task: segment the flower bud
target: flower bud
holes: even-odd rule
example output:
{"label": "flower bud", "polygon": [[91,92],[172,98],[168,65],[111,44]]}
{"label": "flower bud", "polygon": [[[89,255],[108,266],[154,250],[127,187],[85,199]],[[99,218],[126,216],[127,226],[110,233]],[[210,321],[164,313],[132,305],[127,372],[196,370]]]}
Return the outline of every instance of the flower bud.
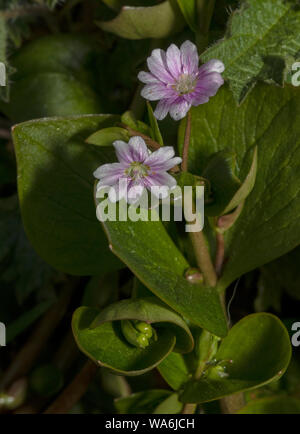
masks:
{"label": "flower bud", "polygon": [[149,340],[153,337],[153,330],[150,324],[148,324],[145,322],[138,321],[122,320],[121,325],[122,332],[127,341],[134,346],[142,349],[146,348],[149,344]]}

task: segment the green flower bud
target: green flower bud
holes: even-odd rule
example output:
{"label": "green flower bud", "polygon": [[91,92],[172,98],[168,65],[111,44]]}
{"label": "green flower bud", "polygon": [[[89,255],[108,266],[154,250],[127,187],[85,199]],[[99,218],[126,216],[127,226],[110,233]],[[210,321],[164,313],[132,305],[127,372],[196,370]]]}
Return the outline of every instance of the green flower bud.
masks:
{"label": "green flower bud", "polygon": [[142,349],[146,348],[149,344],[149,339],[151,339],[153,335],[153,331],[152,326],[146,323],[138,321],[122,320],[121,325],[122,332],[127,341],[131,344],[137,347]]}
{"label": "green flower bud", "polygon": [[142,333],[148,338],[150,339],[153,335],[153,330],[150,324],[149,324],[145,322],[141,322],[137,321],[135,324],[135,328]]}

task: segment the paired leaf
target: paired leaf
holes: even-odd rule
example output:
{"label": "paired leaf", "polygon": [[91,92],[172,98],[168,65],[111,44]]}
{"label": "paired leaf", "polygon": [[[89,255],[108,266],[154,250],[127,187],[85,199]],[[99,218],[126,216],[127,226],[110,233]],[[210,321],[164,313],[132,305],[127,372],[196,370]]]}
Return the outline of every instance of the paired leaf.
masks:
{"label": "paired leaf", "polygon": [[[300,234],[300,194],[299,166],[300,156],[300,124],[294,121],[300,113],[299,89],[288,86],[284,89],[260,84],[253,91],[241,107],[237,107],[232,94],[226,86],[220,89],[217,95],[206,104],[192,109],[192,134],[190,148],[189,170],[193,173],[201,176],[209,160],[214,153],[228,148],[235,153],[237,164],[237,175],[240,180],[254,179],[255,166],[254,151],[257,146],[257,171],[254,188],[246,199],[243,209],[234,225],[226,233],[226,261],[219,288],[224,289],[239,276],[284,254],[299,244]],[[180,125],[179,144],[182,145],[182,131],[184,124]]]}
{"label": "paired leaf", "polygon": [[107,22],[101,21],[97,23],[104,31],[111,32],[121,37],[129,39],[160,38],[168,37],[174,33],[180,31],[183,27],[183,20],[181,14],[175,6],[172,1],[168,0],[157,5],[148,7],[128,7],[124,6],[117,17],[112,20]]}
{"label": "paired leaf", "polygon": [[261,80],[283,85],[288,68],[297,58],[300,48],[300,11],[296,0],[287,1],[283,0],[253,0],[251,1],[243,1],[241,9],[232,14],[225,38],[209,49],[201,56],[201,60],[205,62],[211,59],[218,59],[224,61],[225,67],[224,78],[228,79],[236,101],[241,103],[257,82]]}
{"label": "paired leaf", "polygon": [[[180,316],[152,296],[151,298],[125,300],[112,304],[99,313],[97,309],[81,307],[75,311],[72,324],[74,336],[80,349],[89,357],[101,366],[108,368],[123,375],[139,375],[152,369],[156,366],[173,350],[181,352],[190,352],[193,348],[193,338],[187,326]],[[158,339],[152,339],[144,350],[129,343],[123,334],[120,322],[127,319],[145,322],[152,325],[156,332]]]}
{"label": "paired leaf", "polygon": [[[184,276],[185,272],[190,266],[173,242],[166,231],[161,221],[150,221],[150,214],[147,221],[108,221],[102,223],[108,235],[112,250],[152,292],[175,310],[199,326],[207,329],[216,335],[223,336],[227,334],[227,325],[217,292],[214,288],[207,288],[199,284],[190,284]],[[98,205],[100,199],[96,199]],[[156,210],[152,210],[153,215]]]}
{"label": "paired leaf", "polygon": [[96,115],[71,118],[34,121],[21,124],[14,127],[13,136],[17,156],[18,168],[18,186],[22,215],[27,234],[32,244],[42,258],[56,268],[75,275],[91,275],[112,271],[122,266],[109,251],[106,238],[96,219],[93,198],[93,171],[100,165],[111,160],[112,156],[101,152],[99,148],[84,143],[85,139],[93,132],[103,127],[107,127],[116,121],[116,117],[108,115]]}
{"label": "paired leaf", "polygon": [[210,366],[200,380],[196,381],[190,381],[186,386],[181,397],[182,402],[204,402],[219,399],[227,395],[255,388],[261,386],[281,377],[287,368],[291,355],[291,346],[289,337],[286,329],[279,319],[271,314],[262,313],[247,316],[237,323],[229,332],[222,342],[217,352],[215,357],[220,366],[225,365],[224,372],[217,371],[215,366]]}

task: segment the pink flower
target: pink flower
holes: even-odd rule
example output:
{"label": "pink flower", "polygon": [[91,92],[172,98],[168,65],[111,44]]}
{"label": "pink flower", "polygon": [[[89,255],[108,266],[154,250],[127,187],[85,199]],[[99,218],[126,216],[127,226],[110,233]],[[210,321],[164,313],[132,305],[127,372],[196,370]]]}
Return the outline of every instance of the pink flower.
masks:
{"label": "pink flower", "polygon": [[225,68],[223,63],[218,60],[211,60],[199,68],[198,66],[199,60],[196,46],[191,41],[185,41],[180,48],[173,44],[168,48],[166,52],[160,49],[153,50],[151,55],[147,60],[148,67],[150,72],[140,72],[138,76],[139,80],[146,84],[142,90],[141,95],[146,99],[152,101],[160,100],[153,115],[159,120],[164,119],[169,112],[171,117],[176,121],[185,117],[191,106],[196,106],[208,102],[210,97],[214,96],[224,81],[221,75]]}
{"label": "pink flower", "polygon": [[[110,186],[114,188],[109,192],[109,197],[111,201],[117,201],[124,197],[129,202],[135,201],[141,194],[144,188],[149,190],[155,186],[164,186],[168,188],[176,187],[176,179],[166,172],[176,165],[181,163],[182,159],[179,157],[174,157],[175,153],[174,148],[170,146],[161,147],[152,154],[148,149],[143,139],[139,136],[135,136],[130,139],[128,143],[118,140],[113,143],[119,162],[100,166],[94,173],[95,178],[100,180],[97,186],[97,190],[103,187]],[[120,189],[121,181],[125,181],[125,189]]]}

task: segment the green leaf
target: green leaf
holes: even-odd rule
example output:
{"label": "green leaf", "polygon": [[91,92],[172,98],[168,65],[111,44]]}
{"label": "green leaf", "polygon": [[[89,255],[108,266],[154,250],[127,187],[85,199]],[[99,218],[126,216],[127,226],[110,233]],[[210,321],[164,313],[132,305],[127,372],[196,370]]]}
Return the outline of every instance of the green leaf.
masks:
{"label": "green leaf", "polygon": [[163,323],[167,323],[168,330],[173,330],[176,337],[176,344],[173,351],[185,353],[192,351],[194,344],[192,335],[184,320],[175,312],[171,310],[159,300],[154,297],[148,297],[146,298],[123,300],[113,304],[104,309],[92,323],[91,328],[96,328],[105,322],[118,320],[131,319],[142,321],[150,324]]}
{"label": "green leaf", "polygon": [[177,0],[177,2],[185,19],[185,20],[191,29],[195,32],[197,31],[197,1],[195,0]]}
{"label": "green leaf", "polygon": [[233,210],[245,200],[252,190],[254,186],[257,172],[257,147],[255,147],[253,154],[253,158],[251,166],[248,174],[240,187],[236,192],[229,203],[226,207],[222,214],[228,213]]}
{"label": "green leaf", "polygon": [[215,366],[209,366],[200,380],[196,381],[190,381],[186,386],[181,397],[182,402],[205,402],[218,399],[231,394],[255,388],[271,382],[280,378],[286,370],[290,360],[291,354],[291,346],[289,337],[286,329],[279,319],[271,314],[261,313],[246,316],[232,328],[222,342],[215,357],[219,366],[225,366],[224,375],[220,375]]}
{"label": "green leaf", "polygon": [[250,91],[259,80],[283,85],[288,68],[297,58],[300,48],[300,12],[297,1],[273,0],[253,0],[242,2],[242,7],[231,16],[225,38],[210,48],[201,56],[201,60],[205,62],[211,59],[218,59],[223,61],[225,65],[224,78],[228,79],[236,101],[241,103]]}
{"label": "green leaf", "polygon": [[152,138],[156,141],[162,146],[164,145],[163,139],[158,125],[157,119],[155,118],[151,104],[147,100],[147,105],[148,115],[152,132]]}
{"label": "green leaf", "polygon": [[27,122],[14,127],[13,136],[17,156],[18,168],[18,186],[22,215],[27,234],[32,244],[42,258],[56,268],[75,275],[91,275],[114,270],[122,266],[109,251],[106,239],[96,219],[93,198],[93,171],[100,165],[112,159],[98,148],[84,143],[85,139],[100,127],[106,127],[114,123],[117,117],[108,115],[89,115],[71,118],[42,120]]}
{"label": "green leaf", "polygon": [[75,115],[101,112],[101,106],[97,95],[91,86],[94,80],[88,69],[92,66],[97,52],[94,41],[84,36],[66,35],[56,35],[37,39],[24,47],[11,59],[12,66],[18,71],[13,77],[10,102],[6,104],[1,104],[2,111],[15,122],[19,122],[31,119],[45,117]]}
{"label": "green leaf", "polygon": [[157,406],[170,396],[172,396],[170,391],[166,390],[153,389],[132,394],[128,397],[117,399],[115,401],[115,406],[118,414],[152,414]]}
{"label": "green leaf", "polygon": [[168,384],[175,390],[178,390],[189,380],[190,376],[189,370],[184,358],[183,355],[176,353],[172,352],[167,358],[163,360],[158,367],[160,373]]}
{"label": "green leaf", "polygon": [[61,116],[76,115],[92,113],[98,113],[102,111],[96,95],[87,85],[77,80],[73,77],[58,73],[47,73],[45,74],[38,74],[23,79],[15,83],[11,88],[11,99],[8,107],[2,107],[7,116],[15,122],[20,122],[32,119],[55,116]]}
{"label": "green leaf", "polygon": [[179,400],[178,398],[178,394],[177,393],[173,393],[158,405],[153,412],[153,414],[177,414],[181,412],[183,405]]}
{"label": "green leaf", "polygon": [[[207,288],[199,284],[191,284],[184,277],[185,272],[190,266],[173,242],[166,231],[161,221],[150,221],[150,216],[148,221],[108,221],[102,223],[107,233],[112,250],[152,292],[175,310],[199,326],[207,329],[218,336],[224,336],[227,332],[227,325],[217,292],[214,288]],[[96,199],[97,205],[100,199]]]}
{"label": "green leaf", "polygon": [[[74,335],[79,348],[89,357],[98,364],[122,375],[140,375],[154,368],[173,350],[181,352],[187,352],[193,350],[193,338],[187,326],[180,316],[152,296],[151,298],[125,300],[112,304],[99,313],[98,309],[82,307],[76,310],[73,316],[72,326]],[[151,339],[148,346],[142,349],[129,343],[123,333],[120,322],[127,319],[140,321],[151,324],[155,331],[156,338]]]}
{"label": "green leaf", "polygon": [[203,177],[209,180],[211,187],[212,202],[213,203],[206,205],[205,212],[207,216],[217,216],[223,214],[224,211],[234,195],[242,184],[236,175],[236,153],[226,150],[218,152],[212,156],[203,172]]}
{"label": "green leaf", "polygon": [[295,398],[290,397],[285,395],[277,396],[259,399],[251,401],[245,406],[236,413],[240,414],[300,414],[300,400]]}
{"label": "green leaf", "polygon": [[107,22],[101,21],[97,22],[101,29],[105,31],[111,32],[121,37],[129,39],[160,38],[165,38],[182,29],[183,25],[182,17],[171,1],[167,0],[158,5],[147,7],[128,7],[124,6],[117,17],[112,20]]}
{"label": "green leaf", "polygon": [[105,128],[98,131],[94,133],[89,137],[86,140],[87,143],[99,146],[112,146],[112,143],[117,140],[121,140],[127,142],[128,142],[130,136],[128,132],[128,131],[123,128],[115,127],[111,127],[109,128]]}
{"label": "green leaf", "polygon": [[151,135],[151,128],[145,123],[141,121],[137,120],[132,111],[128,110],[121,116],[121,119],[122,123],[128,126],[132,129],[147,135]]}
{"label": "green leaf", "polygon": [[[243,209],[232,228],[226,232],[226,261],[219,286],[222,290],[239,276],[280,256],[291,250],[299,244],[300,234],[299,218],[300,214],[300,181],[299,177],[300,141],[300,125],[295,121],[300,115],[299,89],[288,86],[283,89],[277,87],[260,84],[253,91],[241,107],[237,107],[232,95],[225,85],[210,102],[192,110],[192,134],[190,146],[189,171],[200,176],[212,155],[220,150],[229,149],[236,154],[238,179],[245,180],[253,171],[253,152],[257,146],[257,171],[254,188],[245,201]],[[181,136],[184,122],[180,125],[179,144]]]}

